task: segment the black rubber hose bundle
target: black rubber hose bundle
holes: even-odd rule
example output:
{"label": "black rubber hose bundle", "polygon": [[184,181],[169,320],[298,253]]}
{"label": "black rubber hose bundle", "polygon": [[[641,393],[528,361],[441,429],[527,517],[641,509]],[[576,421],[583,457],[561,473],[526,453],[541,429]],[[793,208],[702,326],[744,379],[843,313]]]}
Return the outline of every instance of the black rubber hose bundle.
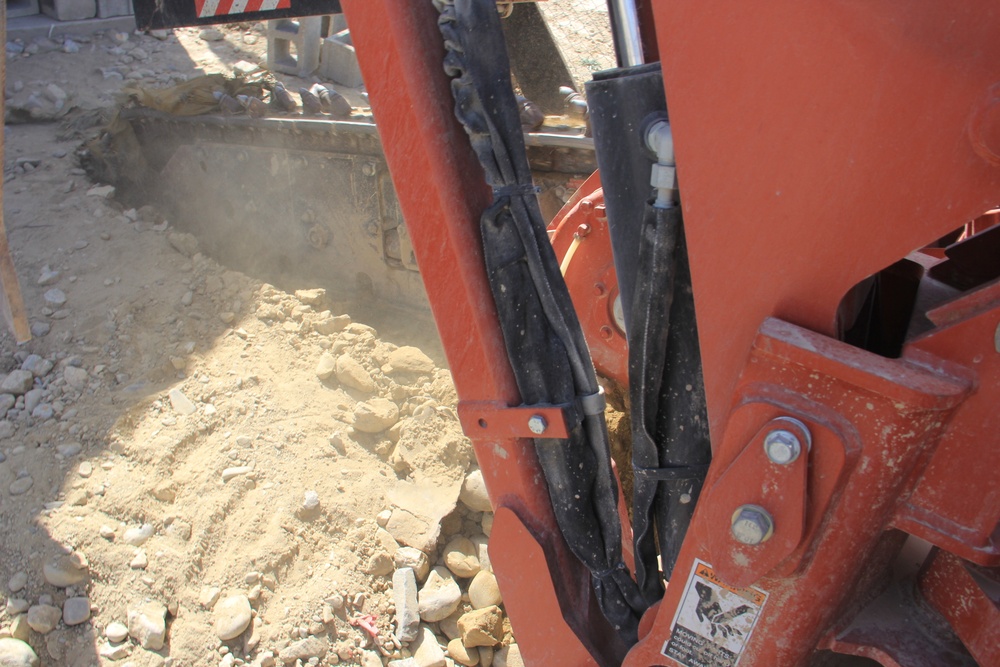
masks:
{"label": "black rubber hose bundle", "polygon": [[669,578],[693,513],[711,457],[690,275],[683,233],[681,207],[657,208],[648,203],[640,233],[638,267],[629,325],[629,364],[634,478],[633,493],[633,522],[636,575],[641,592],[650,605],[663,597],[660,567]]}
{"label": "black rubber hose bundle", "polygon": [[[456,115],[466,130],[495,198],[480,220],[487,271],[513,372],[524,404],[579,404],[581,398],[597,396],[600,390],[584,336],[545,229],[531,177],[498,13],[494,0],[434,0],[440,14],[439,25],[446,45],[445,71],[451,76]],[[601,610],[628,646],[636,643],[639,618],[647,605],[621,558],[622,531],[617,509],[618,493],[611,467],[606,424],[602,410],[580,410],[568,440],[540,438],[534,440],[557,522],[570,549],[590,571],[593,588]]]}

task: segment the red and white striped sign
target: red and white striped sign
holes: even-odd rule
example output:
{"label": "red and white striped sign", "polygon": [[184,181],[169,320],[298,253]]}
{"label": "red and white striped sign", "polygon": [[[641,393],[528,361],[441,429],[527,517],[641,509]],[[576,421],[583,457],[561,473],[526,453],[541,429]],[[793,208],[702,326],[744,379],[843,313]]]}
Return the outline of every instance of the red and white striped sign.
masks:
{"label": "red and white striped sign", "polygon": [[197,14],[199,18],[264,11],[269,11],[279,9],[287,9],[291,7],[291,0],[195,0]]}

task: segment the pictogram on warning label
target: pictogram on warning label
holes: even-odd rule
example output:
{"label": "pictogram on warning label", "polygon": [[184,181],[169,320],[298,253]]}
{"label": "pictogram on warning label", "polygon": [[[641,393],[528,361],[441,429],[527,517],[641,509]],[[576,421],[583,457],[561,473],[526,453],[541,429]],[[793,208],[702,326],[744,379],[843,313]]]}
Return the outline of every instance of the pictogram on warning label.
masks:
{"label": "pictogram on warning label", "polygon": [[671,635],[661,649],[662,654],[687,667],[736,667],[767,599],[767,592],[752,587],[735,588],[720,580],[710,565],[696,559],[682,594],[682,600],[671,626]]}

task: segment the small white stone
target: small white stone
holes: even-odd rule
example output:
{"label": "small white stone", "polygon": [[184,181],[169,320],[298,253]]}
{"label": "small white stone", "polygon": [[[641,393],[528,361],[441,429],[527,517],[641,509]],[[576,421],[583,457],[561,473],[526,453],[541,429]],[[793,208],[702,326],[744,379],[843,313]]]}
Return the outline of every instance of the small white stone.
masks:
{"label": "small white stone", "polygon": [[146,542],[154,533],[154,529],[152,525],[147,523],[139,527],[131,527],[127,529],[123,535],[123,541],[128,544],[134,546],[140,546]]}
{"label": "small white stone", "polygon": [[176,412],[182,415],[189,415],[194,414],[197,410],[195,404],[178,389],[173,389],[168,392],[168,396],[172,407]]}
{"label": "small white stone", "polygon": [[240,594],[228,597],[215,605],[214,612],[215,621],[214,626],[217,636],[224,642],[235,638],[242,634],[250,624],[252,617],[252,613],[248,596]]}
{"label": "small white stone", "polygon": [[144,550],[138,550],[135,556],[130,563],[130,569],[145,569],[148,565],[148,558]]}
{"label": "small white stone", "polygon": [[112,642],[119,643],[125,640],[128,636],[128,629],[122,622],[114,621],[105,628],[105,636]]}

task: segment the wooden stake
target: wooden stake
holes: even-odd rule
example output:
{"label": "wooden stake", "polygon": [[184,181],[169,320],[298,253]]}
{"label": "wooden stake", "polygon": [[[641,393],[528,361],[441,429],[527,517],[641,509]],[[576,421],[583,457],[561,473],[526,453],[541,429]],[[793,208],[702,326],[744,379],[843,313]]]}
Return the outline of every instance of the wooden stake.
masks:
{"label": "wooden stake", "polygon": [[[30,327],[6,233],[3,215],[3,187],[0,183],[0,287],[2,287],[2,298],[0,298],[0,313],[7,325],[13,333],[18,343],[24,343],[31,339]],[[3,108],[6,78],[6,54],[5,49],[0,52],[0,108]],[[0,2],[0,44],[6,44],[6,2]],[[0,131],[0,164],[2,164],[4,152],[5,134]]]}

